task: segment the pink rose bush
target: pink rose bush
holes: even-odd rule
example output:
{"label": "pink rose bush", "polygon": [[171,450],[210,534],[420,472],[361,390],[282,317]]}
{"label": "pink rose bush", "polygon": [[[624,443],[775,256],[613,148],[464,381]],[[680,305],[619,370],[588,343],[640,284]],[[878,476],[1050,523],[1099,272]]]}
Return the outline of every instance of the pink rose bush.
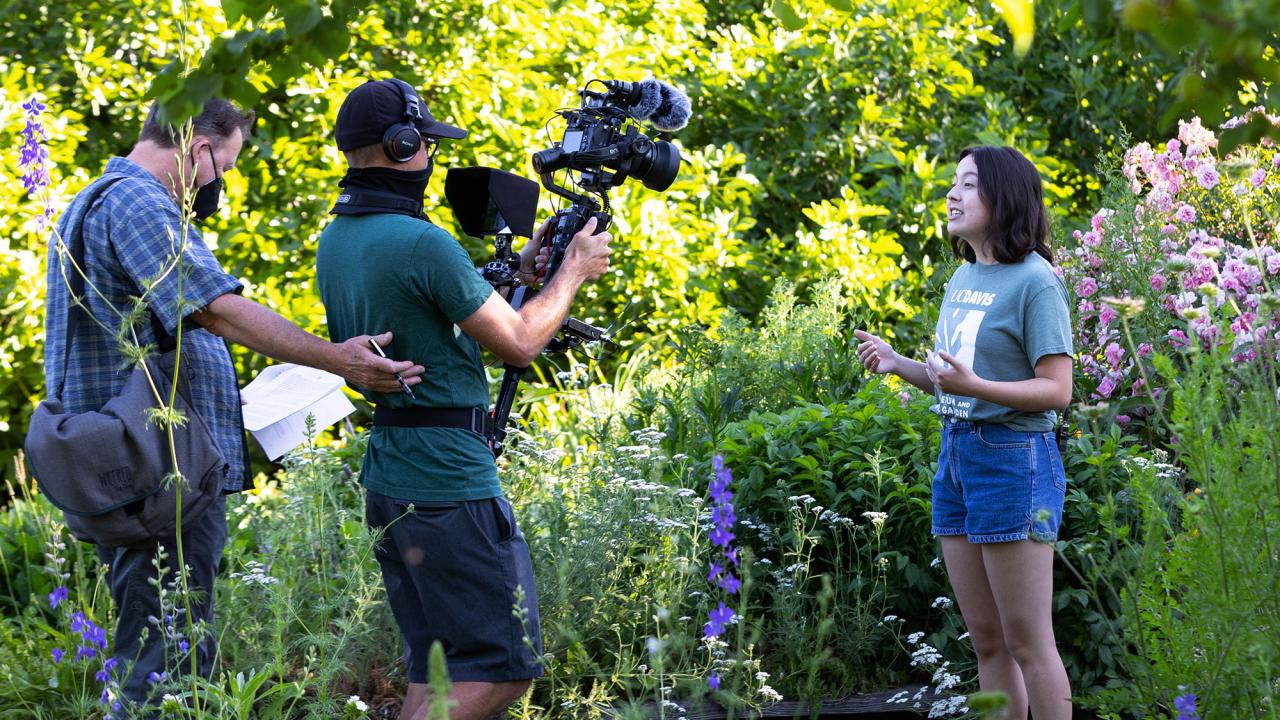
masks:
{"label": "pink rose bush", "polygon": [[[1063,260],[1064,279],[1075,294],[1075,326],[1079,368],[1092,384],[1091,396],[1094,401],[1146,396],[1138,363],[1155,352],[1169,352],[1199,344],[1203,347],[1230,345],[1235,362],[1249,362],[1262,358],[1280,359],[1280,238],[1280,154],[1270,141],[1242,147],[1221,160],[1216,154],[1219,139],[1195,117],[1189,122],[1180,121],[1178,135],[1157,148],[1144,141],[1127,150],[1119,167],[1110,171],[1116,187],[1110,205],[1093,215],[1089,229],[1072,233],[1077,244]],[[1113,299],[1134,299],[1143,310],[1127,320],[1132,338],[1125,338],[1121,318],[1125,305]],[[1263,112],[1260,108],[1222,126],[1233,127]],[[1280,118],[1264,116],[1278,126]]]}

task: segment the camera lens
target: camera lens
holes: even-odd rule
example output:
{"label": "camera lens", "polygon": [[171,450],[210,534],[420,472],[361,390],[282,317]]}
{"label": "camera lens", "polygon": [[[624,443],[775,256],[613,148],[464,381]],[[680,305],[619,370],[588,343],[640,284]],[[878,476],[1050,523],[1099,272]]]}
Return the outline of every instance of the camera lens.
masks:
{"label": "camera lens", "polygon": [[647,188],[658,191],[665,191],[673,182],[678,172],[681,160],[678,148],[667,141],[659,140],[651,142],[633,144],[633,149],[637,151],[631,160],[629,174],[640,180]]}
{"label": "camera lens", "polygon": [[540,174],[557,171],[567,166],[569,159],[569,155],[558,146],[532,154],[532,164],[535,171]]}

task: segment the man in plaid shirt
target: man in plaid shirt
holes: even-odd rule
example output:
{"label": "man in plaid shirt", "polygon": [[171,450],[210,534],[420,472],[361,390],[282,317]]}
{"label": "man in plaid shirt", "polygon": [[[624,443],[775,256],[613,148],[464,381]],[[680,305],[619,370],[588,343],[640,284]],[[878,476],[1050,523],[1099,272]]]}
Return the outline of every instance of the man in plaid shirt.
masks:
{"label": "man in plaid shirt", "polygon": [[[92,320],[73,313],[67,279],[76,269],[54,247],[49,251],[45,359],[46,385],[50,396],[60,396],[68,412],[96,411],[120,390],[132,369],[116,336],[137,297],[143,297],[154,320],[134,325],[137,345],[156,344],[156,324],[173,337],[181,330],[182,356],[189,365],[194,408],[210,429],[228,465],[223,493],[239,492],[251,478],[242,424],[238,385],[227,342],[235,342],[277,360],[320,368],[343,376],[354,386],[399,393],[396,371],[411,384],[418,384],[423,367],[374,355],[367,334],[334,344],[311,334],[266,307],[241,296],[242,284],[224,271],[193,226],[182,236],[184,206],[200,220],[216,210],[223,173],[232,169],[255,118],[216,98],[194,119],[192,137],[183,145],[175,128],[161,120],[154,106],[130,155],[109,160],[103,177],[115,181],[88,203],[85,193],[73,200],[61,219],[55,240],[78,223],[84,236],[85,303]],[[97,547],[99,557],[108,567],[108,584],[119,613],[113,654],[126,673],[121,686],[125,700],[144,704],[165,673],[190,666],[185,652],[195,652],[201,673],[211,674],[215,648],[212,633],[165,649],[165,634],[154,622],[188,625],[184,618],[165,617],[154,584],[156,547]],[[183,526],[183,547],[193,593],[193,621],[213,622],[213,584],[227,535],[224,495],[202,516]],[[165,582],[175,582],[178,572],[173,541],[163,541],[170,570]],[[65,350],[68,318],[75,318],[69,354]],[[392,340],[389,332],[373,339],[384,345]]]}

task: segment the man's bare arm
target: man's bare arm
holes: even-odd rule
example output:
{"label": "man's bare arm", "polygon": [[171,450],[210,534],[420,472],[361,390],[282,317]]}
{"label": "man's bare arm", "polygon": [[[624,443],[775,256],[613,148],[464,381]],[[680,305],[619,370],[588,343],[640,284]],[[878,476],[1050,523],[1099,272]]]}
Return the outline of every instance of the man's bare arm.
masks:
{"label": "man's bare arm", "polygon": [[458,324],[461,329],[508,364],[518,367],[527,367],[556,334],[567,316],[576,293],[584,282],[597,279],[608,270],[611,234],[605,232],[594,236],[595,218],[590,218],[585,227],[575,235],[568,248],[563,265],[550,282],[530,301],[517,311],[494,292],[479,309]]}
{"label": "man's bare arm", "polygon": [[411,385],[421,382],[420,376],[424,368],[411,362],[385,359],[375,354],[368,342],[371,336],[381,345],[389,344],[393,335],[389,332],[376,336],[361,335],[340,343],[333,343],[311,334],[269,308],[234,293],[227,293],[215,299],[207,306],[191,315],[192,319],[203,328],[221,337],[279,361],[315,367],[341,376],[355,386],[380,392],[395,393],[401,390],[394,376],[397,371]]}

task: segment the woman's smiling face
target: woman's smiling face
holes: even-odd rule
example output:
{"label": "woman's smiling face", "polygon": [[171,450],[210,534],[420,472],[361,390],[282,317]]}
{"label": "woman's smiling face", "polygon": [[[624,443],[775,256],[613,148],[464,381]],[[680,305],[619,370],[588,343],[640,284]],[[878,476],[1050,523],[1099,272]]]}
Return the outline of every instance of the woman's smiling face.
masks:
{"label": "woman's smiling face", "polygon": [[974,157],[970,155],[962,159],[957,166],[953,186],[947,195],[947,228],[949,233],[966,241],[977,251],[979,245],[985,242],[990,222],[990,210],[980,197],[978,185],[978,174]]}

